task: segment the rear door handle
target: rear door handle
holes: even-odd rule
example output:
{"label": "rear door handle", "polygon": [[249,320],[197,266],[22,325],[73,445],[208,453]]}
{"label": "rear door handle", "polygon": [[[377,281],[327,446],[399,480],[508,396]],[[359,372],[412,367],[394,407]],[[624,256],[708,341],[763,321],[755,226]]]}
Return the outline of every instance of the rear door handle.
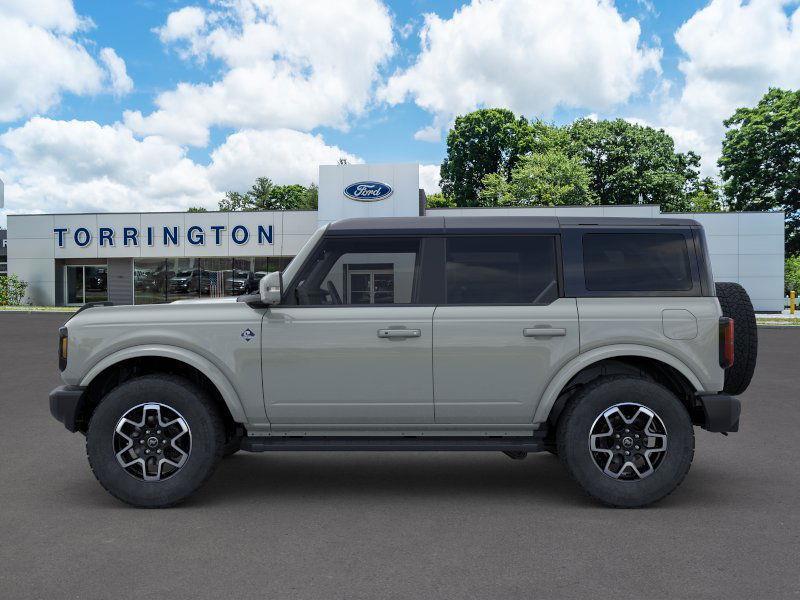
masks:
{"label": "rear door handle", "polygon": [[533,328],[523,328],[523,337],[549,337],[566,336],[566,329],[562,328],[540,327]]}
{"label": "rear door handle", "polygon": [[409,338],[417,338],[421,337],[421,329],[378,329],[377,334],[378,338],[388,338],[392,339]]}

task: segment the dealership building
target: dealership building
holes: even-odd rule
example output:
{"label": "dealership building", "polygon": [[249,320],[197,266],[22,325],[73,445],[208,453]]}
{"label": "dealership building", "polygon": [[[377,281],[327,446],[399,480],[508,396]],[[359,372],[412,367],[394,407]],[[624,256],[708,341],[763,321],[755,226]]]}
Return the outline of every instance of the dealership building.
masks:
{"label": "dealership building", "polygon": [[781,311],[784,305],[784,213],[661,213],[657,205],[426,209],[424,192],[419,188],[419,166],[414,163],[374,165],[335,165],[319,167],[319,207],[317,211],[117,213],[8,215],[7,231],[7,268],[29,284],[27,301],[39,305],[77,305],[92,301],[110,301],[116,304],[144,304],[199,297],[237,295],[252,288],[262,274],[284,268],[318,227],[336,220],[353,217],[534,215],[595,217],[675,217],[696,219],[705,227],[715,279],[742,283],[752,298],[757,311]]}

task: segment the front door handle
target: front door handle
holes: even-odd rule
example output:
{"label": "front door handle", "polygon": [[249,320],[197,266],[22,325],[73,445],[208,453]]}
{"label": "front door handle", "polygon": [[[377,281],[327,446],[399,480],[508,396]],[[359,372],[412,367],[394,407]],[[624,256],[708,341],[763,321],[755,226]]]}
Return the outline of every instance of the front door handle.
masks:
{"label": "front door handle", "polygon": [[421,337],[421,329],[378,329],[377,334],[378,338],[400,339],[403,338],[417,338]]}
{"label": "front door handle", "polygon": [[566,329],[562,328],[540,327],[533,328],[523,328],[523,337],[549,337],[566,336]]}

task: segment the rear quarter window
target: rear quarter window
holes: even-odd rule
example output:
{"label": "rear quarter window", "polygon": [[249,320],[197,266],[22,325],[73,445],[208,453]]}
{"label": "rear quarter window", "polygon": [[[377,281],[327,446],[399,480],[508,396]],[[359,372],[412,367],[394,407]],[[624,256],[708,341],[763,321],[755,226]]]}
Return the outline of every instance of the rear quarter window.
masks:
{"label": "rear quarter window", "polygon": [[666,232],[642,233],[590,233],[583,236],[583,262],[586,290],[594,292],[642,292],[689,291],[694,286],[687,242],[683,234]]}

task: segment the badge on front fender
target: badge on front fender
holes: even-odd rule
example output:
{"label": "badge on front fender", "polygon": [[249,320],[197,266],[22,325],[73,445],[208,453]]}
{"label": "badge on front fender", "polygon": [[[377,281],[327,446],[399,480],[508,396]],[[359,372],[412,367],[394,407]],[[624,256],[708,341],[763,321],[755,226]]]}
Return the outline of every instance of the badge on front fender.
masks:
{"label": "badge on front fender", "polygon": [[247,328],[241,332],[241,337],[244,341],[248,342],[255,338],[257,336],[256,335],[251,329]]}

